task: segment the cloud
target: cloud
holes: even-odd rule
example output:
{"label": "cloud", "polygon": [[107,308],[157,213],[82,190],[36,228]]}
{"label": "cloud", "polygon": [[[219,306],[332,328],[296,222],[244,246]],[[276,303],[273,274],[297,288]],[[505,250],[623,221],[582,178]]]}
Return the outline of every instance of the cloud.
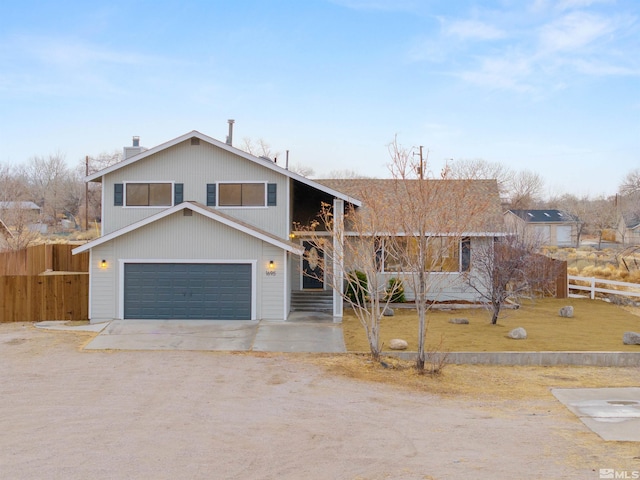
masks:
{"label": "cloud", "polygon": [[329,0],[333,3],[340,6],[356,10],[368,10],[391,11],[411,11],[417,8],[417,4],[416,0]]}
{"label": "cloud", "polygon": [[540,34],[539,38],[542,49],[548,52],[559,51],[568,51],[580,49],[592,43],[596,40],[611,33],[615,30],[614,24],[612,20],[588,13],[580,12],[574,12],[564,16],[557,20],[543,26],[540,30]]}
{"label": "cloud", "polygon": [[531,60],[524,56],[513,55],[511,58],[485,57],[480,60],[480,69],[462,71],[455,75],[468,82],[478,85],[495,89],[504,89],[522,92],[528,92],[534,90],[528,79],[533,74],[533,66]]}
{"label": "cloud", "polygon": [[461,20],[453,22],[445,27],[444,30],[447,35],[458,37],[462,39],[489,40],[493,40],[502,38],[506,36],[505,32],[491,25],[475,20]]}

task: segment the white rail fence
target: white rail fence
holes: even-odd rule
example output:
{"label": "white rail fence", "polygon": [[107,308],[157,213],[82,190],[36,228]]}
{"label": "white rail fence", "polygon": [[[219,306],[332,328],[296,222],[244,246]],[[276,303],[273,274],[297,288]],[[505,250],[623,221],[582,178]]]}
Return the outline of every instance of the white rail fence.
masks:
{"label": "white rail fence", "polygon": [[[596,293],[612,294],[621,296],[640,297],[640,284],[608,280],[591,277],[587,277],[568,275],[568,286],[569,296],[584,296],[582,295],[571,294],[572,290],[588,292],[591,299],[595,299]],[[574,282],[585,283],[589,285],[579,285]],[[616,287],[622,287],[618,289],[607,288],[611,286]]]}

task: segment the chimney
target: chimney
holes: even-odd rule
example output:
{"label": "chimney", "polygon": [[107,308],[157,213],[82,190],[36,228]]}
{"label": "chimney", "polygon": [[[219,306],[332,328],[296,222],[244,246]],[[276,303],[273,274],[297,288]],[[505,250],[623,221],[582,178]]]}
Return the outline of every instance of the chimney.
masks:
{"label": "chimney", "polygon": [[234,119],[229,119],[228,121],[229,127],[229,131],[228,135],[226,139],[226,143],[231,146],[232,145],[233,137],[233,125],[235,121]]}
{"label": "chimney", "polygon": [[132,136],[132,146],[125,146],[123,150],[123,159],[127,159],[139,154],[147,150],[145,147],[140,146],[140,136]]}

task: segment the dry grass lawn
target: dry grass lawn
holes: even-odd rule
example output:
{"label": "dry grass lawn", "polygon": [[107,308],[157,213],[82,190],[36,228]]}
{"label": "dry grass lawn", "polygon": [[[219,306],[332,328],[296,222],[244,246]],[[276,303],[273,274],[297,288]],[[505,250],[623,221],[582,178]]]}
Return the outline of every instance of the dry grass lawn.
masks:
{"label": "dry grass lawn", "polygon": [[[542,299],[526,302],[517,310],[506,309],[502,311],[497,325],[490,325],[490,312],[484,309],[432,310],[428,313],[427,347],[436,347],[442,338],[442,349],[446,351],[640,351],[640,345],[623,345],[622,338],[625,331],[640,331],[640,316],[613,304],[585,299]],[[409,344],[409,351],[417,351],[417,315],[415,310],[395,309],[395,316],[384,318],[381,325],[381,339],[384,347],[393,338],[405,339]],[[343,330],[347,350],[351,352],[368,352],[369,348],[363,328],[353,313],[345,311]],[[508,332],[517,327],[524,327],[528,335],[527,340],[514,340],[507,338]],[[559,317],[560,308],[567,305],[574,306],[574,318]],[[464,325],[448,323],[451,318],[466,318],[471,323]]]}

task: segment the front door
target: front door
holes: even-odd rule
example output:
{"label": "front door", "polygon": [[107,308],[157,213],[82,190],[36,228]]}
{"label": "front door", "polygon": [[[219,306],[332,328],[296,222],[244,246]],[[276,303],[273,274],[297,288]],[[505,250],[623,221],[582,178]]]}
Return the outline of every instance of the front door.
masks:
{"label": "front door", "polygon": [[324,289],[324,273],[322,267],[323,254],[322,250],[318,249],[313,243],[305,241],[303,244],[305,250],[303,262],[303,289]]}

